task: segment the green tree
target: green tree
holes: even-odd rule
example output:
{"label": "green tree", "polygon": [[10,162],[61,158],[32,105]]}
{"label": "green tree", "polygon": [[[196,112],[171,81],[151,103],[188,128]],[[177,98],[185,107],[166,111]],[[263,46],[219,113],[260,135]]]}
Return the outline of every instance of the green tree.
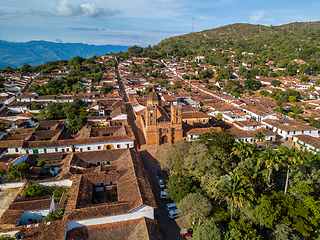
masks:
{"label": "green tree", "polygon": [[64,215],[64,210],[64,209],[57,212],[53,213],[49,213],[43,220],[43,222],[46,222],[58,220],[62,220]]}
{"label": "green tree", "polygon": [[255,208],[252,213],[254,217],[258,218],[261,225],[271,229],[275,227],[275,225],[280,224],[285,224],[293,227],[297,231],[307,238],[313,230],[313,226],[308,219],[309,210],[300,200],[292,198],[290,195],[284,194],[281,191],[277,192],[273,191],[266,195],[262,195],[262,197],[258,199],[258,204]]}
{"label": "green tree", "polygon": [[212,162],[207,154],[208,150],[206,146],[200,142],[196,141],[192,142],[188,152],[183,157],[181,156],[183,163],[183,172],[195,177],[195,178],[200,180],[205,174],[207,172],[211,170],[212,166]]}
{"label": "green tree", "polygon": [[254,146],[249,143],[242,141],[244,140],[239,140],[239,141],[234,143],[233,148],[231,150],[231,155],[236,155],[240,157],[242,163],[244,157],[248,157],[252,155],[254,151]]}
{"label": "green tree", "polygon": [[278,147],[279,150],[284,163],[287,167],[287,173],[285,185],[284,194],[288,193],[287,192],[289,180],[290,167],[294,166],[297,164],[301,164],[303,163],[303,159],[301,155],[301,151],[297,150],[297,149],[292,147],[291,149],[285,146],[282,146]]}
{"label": "green tree", "polygon": [[167,182],[167,187],[168,195],[173,201],[177,203],[181,201],[184,197],[190,193],[193,193],[197,191],[197,188],[195,183],[193,180],[186,176],[181,173],[176,173],[178,174],[173,174],[169,176],[169,180]]}
{"label": "green tree", "polygon": [[14,240],[17,238],[14,238],[8,235],[2,235],[1,237],[0,235],[0,240]]}
{"label": "green tree", "polygon": [[262,163],[258,161],[256,157],[250,157],[252,158],[247,158],[242,162],[240,162],[234,171],[244,178],[245,180],[250,182],[254,188],[256,193],[264,186],[266,180],[265,177],[266,173],[266,169],[263,168],[263,164]]}
{"label": "green tree", "polygon": [[230,205],[231,213],[231,220],[233,217],[234,207],[239,208],[243,206],[243,203],[250,205],[250,200],[252,201],[254,198],[254,191],[250,183],[246,181],[242,178],[236,173],[229,173],[229,174],[222,176],[218,182],[217,182],[214,191],[214,195],[216,199],[220,199],[221,201],[225,201]]}
{"label": "green tree", "polygon": [[46,191],[45,188],[37,184],[33,184],[35,185],[28,185],[24,191],[20,193],[22,194],[19,195],[26,197],[35,197],[44,196],[46,195]]}
{"label": "green tree", "polygon": [[274,168],[277,172],[279,168],[279,164],[281,163],[281,158],[279,152],[280,151],[273,151],[273,150],[269,148],[259,154],[261,155],[259,157],[259,162],[260,162],[264,163],[268,170],[268,173],[266,177],[267,181],[267,194],[269,191],[270,187],[271,175]]}
{"label": "green tree", "polygon": [[21,163],[16,165],[14,165],[9,167],[7,171],[7,178],[10,179],[14,181],[16,181],[20,179],[25,178],[28,173],[29,175],[30,169],[29,165],[24,162]]}
{"label": "green tree", "polygon": [[276,80],[272,80],[271,83],[271,85],[275,87],[279,87],[281,85],[281,81],[274,79]]}
{"label": "green tree", "polygon": [[290,109],[294,114],[299,114],[303,112],[304,111],[300,108],[296,106],[291,106]]}
{"label": "green tree", "polygon": [[265,139],[265,135],[261,132],[259,131],[255,134],[254,135],[253,139],[258,141],[261,142],[259,141],[264,141]]}
{"label": "green tree", "polygon": [[292,228],[285,224],[278,224],[274,226],[276,227],[275,228],[271,234],[270,239],[279,240],[299,240],[301,239],[297,233],[296,235]]}
{"label": "green tree", "polygon": [[300,67],[299,72],[302,73],[306,73],[310,70],[310,66],[307,64],[301,64]]}
{"label": "green tree", "polygon": [[288,99],[289,102],[296,102],[297,100],[298,99],[294,96],[289,96]]}
{"label": "green tree", "polygon": [[183,156],[187,154],[189,150],[190,146],[190,143],[183,140],[180,140],[172,145],[161,156],[160,161],[161,166],[165,169],[172,170],[179,172],[183,172]]}
{"label": "green tree", "polygon": [[179,215],[187,215],[189,219],[189,222],[194,222],[199,221],[199,226],[202,220],[204,220],[206,216],[208,216],[211,210],[212,210],[212,206],[209,199],[199,193],[191,193],[187,195],[177,204],[177,206]]}
{"label": "green tree", "polygon": [[310,82],[310,78],[308,76],[304,75],[300,77],[300,82]]}
{"label": "green tree", "polygon": [[261,85],[261,82],[257,80],[251,79],[250,78],[244,81],[245,86],[244,84],[245,89],[249,89],[250,90],[255,91],[259,89],[260,89]]}
{"label": "green tree", "polygon": [[194,231],[193,238],[196,240],[224,240],[224,229],[221,223],[217,221],[213,218],[209,219],[205,219],[204,223],[197,227]]}
{"label": "green tree", "polygon": [[228,232],[228,239],[235,239],[239,240],[246,239],[255,239],[257,240],[262,238],[260,237],[258,232],[255,228],[254,224],[246,219],[239,219],[237,220],[233,219],[229,222],[228,227],[229,231]]}
{"label": "green tree", "polygon": [[5,173],[5,169],[0,166],[0,176],[2,177]]}
{"label": "green tree", "polygon": [[112,86],[108,84],[104,84],[104,86],[103,84],[101,88],[100,86],[100,93],[105,95],[105,94],[109,93],[112,89],[113,87]]}
{"label": "green tree", "polygon": [[216,149],[217,147],[224,150],[229,153],[230,153],[234,143],[234,136],[228,131],[218,131],[212,130],[211,132],[207,132],[200,135],[199,138],[200,142],[201,142],[206,145],[210,153],[213,153]]}
{"label": "green tree", "polygon": [[218,121],[222,121],[223,119],[223,117],[221,113],[218,113],[215,117]]}
{"label": "green tree", "polygon": [[39,167],[43,167],[45,164],[45,160],[40,160],[42,161],[37,162],[36,166]]}
{"label": "green tree", "polygon": [[32,67],[28,64],[24,64],[20,69],[21,74],[22,73],[26,73],[30,72],[31,68]]}

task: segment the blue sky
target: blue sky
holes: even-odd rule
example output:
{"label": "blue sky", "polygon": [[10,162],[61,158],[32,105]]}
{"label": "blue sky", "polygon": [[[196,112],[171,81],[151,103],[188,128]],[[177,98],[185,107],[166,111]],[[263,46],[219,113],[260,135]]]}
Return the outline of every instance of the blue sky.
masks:
{"label": "blue sky", "polygon": [[43,40],[57,42],[78,42],[99,45],[103,44],[124,45],[128,46],[135,45],[145,46],[154,45],[166,38],[192,32],[192,20],[194,17],[194,31],[200,31],[235,23],[246,23],[270,25],[279,25],[292,22],[320,21],[319,13],[320,1],[312,0],[299,1],[295,0],[267,0],[176,0],[54,0],[1,0],[0,19],[0,40],[17,41]]}

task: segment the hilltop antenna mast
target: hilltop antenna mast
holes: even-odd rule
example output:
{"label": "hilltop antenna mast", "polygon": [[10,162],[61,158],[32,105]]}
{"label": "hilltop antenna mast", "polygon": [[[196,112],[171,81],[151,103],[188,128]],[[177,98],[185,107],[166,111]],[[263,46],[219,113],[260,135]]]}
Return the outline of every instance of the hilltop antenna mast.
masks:
{"label": "hilltop antenna mast", "polygon": [[194,18],[193,16],[192,23],[192,34],[194,31]]}

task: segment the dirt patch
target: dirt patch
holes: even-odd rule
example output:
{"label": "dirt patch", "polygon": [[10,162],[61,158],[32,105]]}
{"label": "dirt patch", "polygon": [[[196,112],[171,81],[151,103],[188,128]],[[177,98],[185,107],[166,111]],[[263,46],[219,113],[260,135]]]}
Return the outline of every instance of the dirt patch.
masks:
{"label": "dirt patch", "polygon": [[0,218],[2,215],[9,206],[20,189],[19,188],[17,189],[11,189],[0,191]]}

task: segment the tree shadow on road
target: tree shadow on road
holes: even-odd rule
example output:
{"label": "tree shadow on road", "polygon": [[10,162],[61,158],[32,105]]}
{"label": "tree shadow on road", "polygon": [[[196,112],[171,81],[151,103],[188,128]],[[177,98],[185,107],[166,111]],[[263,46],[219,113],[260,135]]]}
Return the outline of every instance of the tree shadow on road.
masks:
{"label": "tree shadow on road", "polygon": [[140,156],[149,162],[159,164],[159,167],[160,165],[157,159],[152,156],[147,150],[143,150],[141,151],[140,152]]}

